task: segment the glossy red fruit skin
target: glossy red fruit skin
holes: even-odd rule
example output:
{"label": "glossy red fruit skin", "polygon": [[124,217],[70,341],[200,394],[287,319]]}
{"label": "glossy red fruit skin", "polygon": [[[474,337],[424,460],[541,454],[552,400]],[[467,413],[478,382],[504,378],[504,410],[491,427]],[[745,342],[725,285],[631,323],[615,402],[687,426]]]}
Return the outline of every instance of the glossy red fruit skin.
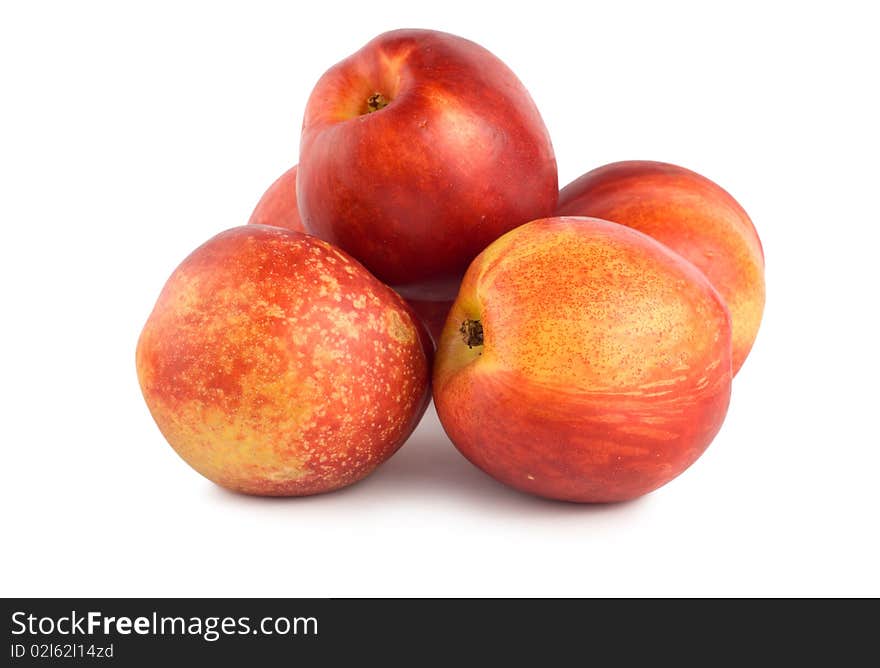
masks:
{"label": "glossy red fruit skin", "polygon": [[[440,421],[455,446],[470,461],[497,480],[519,490],[551,499],[592,503],[624,501],[649,493],[681,474],[704,452],[722,425],[729,402],[732,376],[730,319],[725,303],[699,270],[660,243],[630,228],[597,219],[561,217],[534,221],[503,236],[487,248],[469,268],[438,344],[433,375],[433,397]],[[482,343],[469,348],[459,329],[467,321],[480,321]]]}
{"label": "glossy red fruit skin", "polygon": [[[450,34],[424,30],[398,30],[381,35],[325,73],[315,87],[307,104],[302,133],[298,181],[299,208],[307,231],[341,247],[363,263],[375,275],[407,298],[436,301],[452,300],[469,262],[491,241],[516,226],[554,211],[558,194],[556,163],[549,136],[536,106],[520,81],[499,59],[475,43]],[[370,113],[369,99],[378,93],[388,105]]]}
{"label": "glossy red fruit skin", "polygon": [[251,215],[248,224],[254,224],[274,226],[301,232],[306,231],[299,213],[296,191],[297,175],[297,166],[293,166],[272,183],[262,196]]}
{"label": "glossy red fruit skin", "polygon": [[343,252],[312,236],[276,227],[245,225],[219,234],[191,253],[175,270],[162,291],[138,341],[136,363],[143,396],[161,432],[178,454],[199,473],[231,491],[264,496],[303,496],[335,490],[361,480],[395,452],[417,425],[429,401],[429,374],[433,350],[426,332],[404,301]]}
{"label": "glossy red fruit skin", "polygon": [[562,189],[556,211],[559,216],[592,216],[623,224],[653,237],[692,263],[703,272],[725,300],[731,314],[733,330],[733,370],[737,373],[751,350],[761,323],[765,299],[764,257],[762,245],[752,221],[739,203],[719,185],[695,172],[672,164],[650,161],[625,161],[602,166],[583,175]]}

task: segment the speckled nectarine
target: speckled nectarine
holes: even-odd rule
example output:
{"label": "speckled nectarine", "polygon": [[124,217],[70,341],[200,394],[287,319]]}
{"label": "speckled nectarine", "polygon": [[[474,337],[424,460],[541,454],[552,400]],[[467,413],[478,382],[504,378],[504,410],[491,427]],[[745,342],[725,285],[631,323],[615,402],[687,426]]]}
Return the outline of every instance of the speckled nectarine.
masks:
{"label": "speckled nectarine", "polygon": [[417,424],[429,400],[430,341],[402,299],[346,254],[315,237],[279,228],[251,224],[222,232],[197,249],[175,270],[162,291],[140,337],[136,357],[138,375],[144,397],[159,428],[176,452],[199,473],[227,489],[256,495],[299,496],[338,489],[362,479],[399,448]]}
{"label": "speckled nectarine", "polygon": [[550,498],[581,502],[608,502],[632,499],[655,489],[681,473],[701,455],[719,429],[726,413],[731,389],[731,337],[729,313],[721,297],[697,268],[652,238],[624,226],[596,219],[563,217],[533,221],[502,236],[477,257],[468,270],[438,344],[434,373],[434,401],[443,427],[462,454],[493,477],[517,489]]}

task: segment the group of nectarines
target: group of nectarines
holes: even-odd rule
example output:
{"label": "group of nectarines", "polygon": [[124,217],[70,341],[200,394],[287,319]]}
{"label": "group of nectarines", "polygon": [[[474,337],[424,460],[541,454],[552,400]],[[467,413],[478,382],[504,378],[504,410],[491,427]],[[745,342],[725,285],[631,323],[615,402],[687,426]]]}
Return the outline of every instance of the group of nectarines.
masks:
{"label": "group of nectarines", "polygon": [[687,169],[659,162],[621,162],[594,169],[559,191],[553,147],[539,112],[524,86],[500,60],[473,42],[438,31],[400,30],[381,35],[322,75],[305,108],[299,162],[268,188],[247,224],[217,234],[185,259],[165,285],[137,343],[137,371],[144,397],[163,435],[182,458],[200,473],[223,487],[252,495],[295,496],[331,491],[361,480],[395,452],[415,429],[432,395],[440,421],[455,446],[471,462],[504,484],[544,497],[581,502],[609,502],[636,498],[670,481],[698,459],[720,428],[728,407],[732,381],[754,343],[764,304],[763,252],[756,232],[744,209],[719,185]]}

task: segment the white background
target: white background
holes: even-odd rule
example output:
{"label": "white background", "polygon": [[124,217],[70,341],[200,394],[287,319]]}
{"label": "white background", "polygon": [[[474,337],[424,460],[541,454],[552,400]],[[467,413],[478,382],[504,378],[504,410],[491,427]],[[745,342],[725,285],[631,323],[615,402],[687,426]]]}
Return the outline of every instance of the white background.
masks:
{"label": "white background", "polygon": [[[724,10],[703,2],[368,2],[271,3],[3,3],[0,13],[0,271],[2,275],[2,542],[0,574],[3,595],[201,596],[592,595],[880,595],[878,384],[878,245],[880,241],[877,38],[868,3],[734,3]],[[622,159],[662,159],[695,169],[726,187],[750,213],[765,243],[768,295],[765,320],[752,355],[737,378],[727,422],[706,455],[679,479],[641,500],[623,505],[591,507],[541,501],[507,490],[468,464],[444,437],[432,408],[408,445],[366,481],[339,493],[305,499],[267,500],[227,494],[190,470],[163,440],[141,399],[133,363],[137,336],[167,276],[190,251],[217,232],[244,222],[267,184],[297,160],[299,128],[307,95],[322,72],[375,35],[400,26],[444,29],[480,42],[509,64],[536,98],[554,141],[562,184],[601,164]]]}

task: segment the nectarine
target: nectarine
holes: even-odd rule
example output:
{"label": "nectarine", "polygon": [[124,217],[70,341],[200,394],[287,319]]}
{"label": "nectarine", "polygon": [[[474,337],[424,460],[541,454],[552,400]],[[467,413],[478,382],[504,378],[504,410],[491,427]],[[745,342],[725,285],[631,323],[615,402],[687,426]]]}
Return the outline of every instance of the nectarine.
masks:
{"label": "nectarine", "polygon": [[549,498],[581,502],[609,502],[631,499],[652,491],[681,473],[700,456],[721,426],[728,406],[731,386],[731,319],[722,298],[698,269],[660,243],[630,228],[597,219],[560,217],[534,221],[502,236],[479,255],[469,268],[440,339],[435,362],[433,395],[440,421],[454,444],[470,461],[500,481],[518,489]]}
{"label": "nectarine", "polygon": [[146,323],[137,346],[137,371],[144,397],[162,433],[178,454],[198,472],[227,489],[256,495],[299,496],[338,489],[362,479],[399,448],[417,424],[429,400],[430,341],[403,300],[349,256],[317,238],[281,228],[247,225],[222,232],[193,252],[171,275]]}
{"label": "nectarine", "polygon": [[537,108],[521,82],[499,59],[477,44],[453,35],[427,30],[398,30],[381,35],[325,73],[315,86],[306,107],[301,140],[297,192],[305,230],[344,249],[406,298],[436,301],[453,300],[466,267],[481,250],[502,233],[532,219],[552,214],[558,195],[556,163],[550,139]]}

